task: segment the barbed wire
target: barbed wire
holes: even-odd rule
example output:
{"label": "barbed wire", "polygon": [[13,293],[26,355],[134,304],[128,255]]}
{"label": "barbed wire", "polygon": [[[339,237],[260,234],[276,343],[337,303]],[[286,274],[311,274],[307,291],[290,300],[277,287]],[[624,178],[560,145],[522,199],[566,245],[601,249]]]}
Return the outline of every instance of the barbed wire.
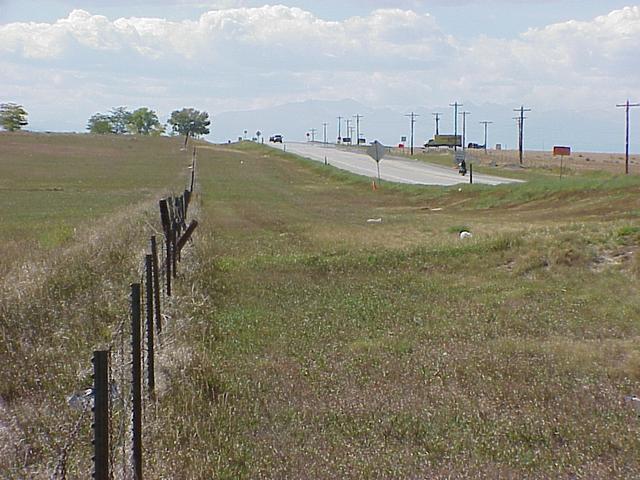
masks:
{"label": "barbed wire", "polygon": [[83,424],[84,424],[85,418],[91,404],[91,401],[85,403],[74,426],[68,436],[67,441],[61,450],[57,464],[51,477],[51,480],[66,480],[67,470],[67,464],[70,452],[77,441]]}
{"label": "barbed wire", "polygon": [[[110,478],[115,478],[117,465],[121,465],[120,479],[126,480],[130,477],[132,461],[126,448],[133,443],[133,435],[130,416],[133,392],[127,377],[133,361],[127,337],[128,315],[123,315],[113,331],[112,330],[108,344],[108,372],[110,413],[108,417],[109,454]],[[89,401],[84,401],[82,410],[60,452],[59,458],[50,480],[65,480],[67,476],[68,463],[71,452],[78,440],[90,406],[94,404],[93,389],[90,389]],[[173,302],[163,286],[168,281],[166,269],[167,265],[166,233],[161,232],[145,219],[145,223],[155,235],[162,235],[164,241],[158,241],[158,253],[163,261],[158,266],[157,278],[160,299],[163,305],[172,306]],[[182,217],[185,207],[184,203],[180,208],[177,198],[167,197],[168,203],[174,223],[187,221]],[[137,263],[135,268],[141,286],[145,285],[146,275],[146,259],[143,255],[143,260]],[[158,337],[158,344],[162,344],[164,348],[177,342],[176,331],[170,336],[163,335]],[[145,335],[141,335],[142,366],[148,355]],[[156,409],[146,408],[144,414],[145,418],[155,418]],[[141,311],[147,291],[141,288]],[[169,314],[160,313],[164,323],[173,317]],[[153,316],[149,321],[153,324]],[[143,402],[144,407],[149,402]]]}

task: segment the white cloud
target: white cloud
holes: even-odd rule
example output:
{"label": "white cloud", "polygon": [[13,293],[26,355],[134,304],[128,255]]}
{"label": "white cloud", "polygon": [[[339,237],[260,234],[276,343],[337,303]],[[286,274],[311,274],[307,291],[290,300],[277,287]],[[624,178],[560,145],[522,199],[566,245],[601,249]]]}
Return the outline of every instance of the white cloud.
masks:
{"label": "white cloud", "polygon": [[[636,51],[640,41],[640,7],[630,7],[584,22],[570,21],[527,31],[513,41],[486,36],[464,41],[443,31],[431,15],[398,8],[382,8],[363,15],[336,21],[325,20],[299,7],[269,6],[210,10],[194,20],[172,21],[160,18],[110,18],[75,9],[67,17],[51,23],[12,23],[0,26],[0,62],[26,73],[18,94],[26,104],[29,93],[40,102],[66,95],[71,91],[94,92],[94,98],[119,104],[139,104],[134,94],[149,99],[150,106],[184,102],[180,98],[207,100],[207,108],[238,108],[311,98],[328,99],[356,97],[377,105],[445,104],[452,99],[565,107],[578,107],[586,102],[608,105],[630,96],[640,96],[637,80],[640,70]],[[5,76],[0,85],[5,92],[18,92],[13,84]],[[247,5],[251,2],[224,0],[218,6]],[[56,81],[34,83],[34,73]],[[133,87],[137,81],[144,82],[153,91]],[[380,0],[367,5],[386,6],[395,2]],[[82,105],[83,98],[73,97]]]}

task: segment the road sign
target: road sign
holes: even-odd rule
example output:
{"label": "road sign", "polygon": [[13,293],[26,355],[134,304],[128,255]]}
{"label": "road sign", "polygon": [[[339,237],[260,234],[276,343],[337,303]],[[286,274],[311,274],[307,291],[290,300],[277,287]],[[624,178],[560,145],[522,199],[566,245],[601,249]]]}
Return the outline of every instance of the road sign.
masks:
{"label": "road sign", "polygon": [[377,163],[383,158],[386,153],[386,147],[380,143],[376,139],[367,150],[368,155],[372,157]]}

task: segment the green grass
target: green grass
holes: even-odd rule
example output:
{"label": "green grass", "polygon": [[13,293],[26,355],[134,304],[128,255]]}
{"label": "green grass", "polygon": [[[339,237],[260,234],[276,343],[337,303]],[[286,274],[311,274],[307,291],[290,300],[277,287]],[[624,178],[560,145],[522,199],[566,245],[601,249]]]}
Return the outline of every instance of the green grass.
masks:
{"label": "green grass", "polygon": [[[201,364],[197,382],[176,376],[175,383],[197,392],[203,380],[217,386],[202,416],[179,412],[165,419],[167,427],[187,415],[194,430],[212,432],[194,441],[194,453],[215,444],[206,462],[190,469],[192,477],[370,478],[531,477],[623,478],[638,470],[638,427],[634,411],[623,404],[623,396],[640,389],[636,318],[640,309],[633,285],[635,259],[600,269],[598,259],[620,254],[620,237],[631,240],[621,248],[635,252],[635,219],[629,212],[637,208],[637,179],[546,181],[507,188],[469,187],[464,190],[387,185],[372,193],[366,180],[251,145],[239,145],[201,161],[203,235],[209,240],[198,244],[195,277],[198,290],[210,300],[206,316],[184,338],[213,336],[192,346]],[[456,237],[462,225],[474,231],[474,239],[461,244]],[[366,225],[369,217],[383,217],[382,225]]]}
{"label": "green grass", "polygon": [[[0,214],[3,224],[0,241],[19,239],[24,242],[33,242],[46,247],[54,247],[69,241],[77,230],[85,222],[113,212],[117,209],[151,199],[169,186],[177,187],[176,176],[184,171],[187,162],[176,160],[180,146],[179,142],[172,139],[154,139],[139,137],[128,137],[52,134],[5,134],[0,134],[0,168],[3,174],[0,180]],[[179,181],[184,185],[182,176]]]}
{"label": "green grass", "polygon": [[[495,187],[434,188],[386,184],[374,193],[368,180],[252,143],[201,148],[198,158],[198,228],[193,246],[186,251],[161,350],[158,399],[147,418],[145,472],[151,478],[632,478],[639,474],[640,432],[637,415],[623,397],[640,393],[640,303],[635,285],[640,277],[639,241],[640,183],[636,177],[576,176],[562,181],[535,179],[526,184]],[[10,451],[8,467],[15,477],[43,476],[65,438],[58,433],[73,422],[60,396],[87,380],[86,363],[91,346],[104,341],[126,310],[126,286],[135,276],[139,253],[135,232],[157,222],[154,204],[150,210],[111,220],[121,228],[91,227],[108,245],[97,253],[90,248],[47,247],[49,252],[68,252],[41,277],[33,278],[30,299],[2,303],[4,349],[0,354],[4,365],[14,365],[24,356],[36,376],[10,366],[0,372],[7,380],[0,391],[14,436],[36,452],[26,467],[21,462],[23,450]],[[86,445],[73,455],[75,476],[81,477],[87,454]],[[473,232],[474,238],[460,242],[457,234],[462,227]],[[41,365],[32,352],[44,352],[50,361]],[[368,218],[383,218],[382,223],[368,224]]]}

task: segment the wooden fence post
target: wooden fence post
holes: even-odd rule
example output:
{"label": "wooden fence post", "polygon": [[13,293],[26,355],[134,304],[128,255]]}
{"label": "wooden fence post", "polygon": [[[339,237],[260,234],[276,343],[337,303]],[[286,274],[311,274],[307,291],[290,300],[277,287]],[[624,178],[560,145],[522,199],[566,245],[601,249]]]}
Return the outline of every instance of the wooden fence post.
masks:
{"label": "wooden fence post", "polygon": [[166,199],[161,199],[159,203],[160,206],[161,218],[165,239],[166,257],[165,262],[166,276],[165,280],[166,282],[166,292],[167,296],[171,297],[172,261],[172,252],[171,231],[172,227],[168,202]]}
{"label": "wooden fence post", "polygon": [[178,257],[176,245],[177,243],[177,224],[174,220],[171,231],[171,248],[172,256],[171,254],[172,265],[172,269],[173,277],[176,278],[177,276],[177,263]]}

